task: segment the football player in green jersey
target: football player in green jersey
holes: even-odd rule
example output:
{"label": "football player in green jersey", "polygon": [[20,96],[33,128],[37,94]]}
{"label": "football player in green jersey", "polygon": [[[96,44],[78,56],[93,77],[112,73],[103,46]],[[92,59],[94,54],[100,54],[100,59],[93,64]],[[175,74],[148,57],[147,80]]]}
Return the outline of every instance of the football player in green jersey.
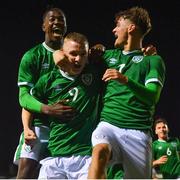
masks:
{"label": "football player in green jersey", "polygon": [[106,178],[106,169],[108,164],[122,164],[124,172],[124,177],[129,179],[134,178],[140,179],[147,178],[145,179],[151,178],[152,151],[151,147],[152,143],[151,131],[153,120],[152,116],[154,115],[155,107],[159,99],[165,78],[165,66],[163,60],[159,55],[149,56],[144,56],[141,50],[143,38],[151,30],[151,24],[148,12],[144,9],[139,7],[134,7],[117,13],[115,18],[116,22],[116,26],[113,30],[115,37],[115,49],[111,50],[106,50],[104,56],[105,61],[108,68],[102,78],[107,84],[104,97],[103,98],[103,106],[101,114],[101,120],[96,129],[93,133],[92,138],[93,149],[92,156],[92,162],[89,170],[88,179],[97,179]]}
{"label": "football player in green jersey", "polygon": [[50,104],[53,104],[62,100],[67,100],[65,104],[74,108],[77,112],[73,119],[69,121],[62,118],[50,117],[46,119],[50,124],[50,135],[48,145],[49,156],[39,162],[42,164],[40,170],[39,179],[86,179],[87,177],[89,165],[91,161],[91,152],[92,148],[91,143],[91,135],[96,126],[99,121],[101,98],[101,94],[103,82],[101,78],[104,71],[88,62],[88,53],[89,47],[87,38],[81,34],[73,32],[68,34],[64,39],[64,42],[61,50],[55,52],[54,55],[55,61],[59,68],[41,77],[31,91],[32,95],[42,102]]}
{"label": "football player in green jersey", "polygon": [[[42,29],[45,34],[45,41],[42,43],[37,45],[25,53],[20,63],[18,76],[19,96],[20,105],[24,108],[22,111],[22,117],[23,125],[27,123],[25,123],[30,118],[32,114],[24,109],[27,109],[32,112],[45,114],[50,115],[56,115],[70,118],[69,114],[73,111],[71,107],[63,105],[63,103],[58,103],[54,105],[47,105],[42,103],[38,101],[30,95],[30,90],[36,83],[40,77],[53,69],[55,65],[53,59],[52,53],[61,47],[63,41],[63,37],[66,32],[66,19],[63,11],[58,8],[51,8],[46,11],[43,15],[43,20]],[[20,142],[14,157],[14,164],[19,160],[17,178],[23,179],[28,178],[36,178],[36,171],[38,164],[40,153],[43,153],[42,147],[47,143],[47,141],[49,130],[47,126],[48,124],[45,120],[42,125],[41,117],[35,115],[33,123],[33,129],[29,129],[28,126],[24,126],[24,134],[21,135]],[[29,139],[34,138],[36,143],[32,146],[27,145]],[[40,142],[40,138],[43,140]],[[63,109],[66,108],[66,111]],[[26,141],[26,143],[23,142]]]}
{"label": "football player in green jersey", "polygon": [[[164,118],[157,118],[154,123],[155,133],[157,136],[157,141],[156,139],[153,143],[153,166],[156,170],[157,174],[163,175],[162,176],[162,178],[165,179],[175,179],[180,178],[180,142],[178,138],[173,138],[168,136],[169,132],[169,130],[167,122]],[[153,178],[157,178],[159,176],[157,176]]]}

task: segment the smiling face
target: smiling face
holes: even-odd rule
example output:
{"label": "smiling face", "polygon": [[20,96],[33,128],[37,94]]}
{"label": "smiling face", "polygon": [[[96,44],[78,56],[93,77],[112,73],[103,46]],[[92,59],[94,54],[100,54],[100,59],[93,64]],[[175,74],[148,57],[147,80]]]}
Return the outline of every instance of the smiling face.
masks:
{"label": "smiling face", "polygon": [[113,30],[112,32],[113,32],[116,39],[114,45],[114,46],[118,48],[119,47],[123,47],[124,49],[124,47],[128,42],[128,36],[131,31],[134,30],[134,26],[135,26],[129,19],[125,19],[122,17],[120,17],[116,22],[116,26]]}
{"label": "smiling face", "polygon": [[66,58],[67,58],[69,66],[69,68],[67,72],[71,75],[77,75],[81,73],[86,64],[88,60],[88,48],[89,50],[88,43],[86,42],[77,42],[71,39],[66,39],[65,37],[64,43],[62,49]]}
{"label": "smiling face", "polygon": [[167,124],[164,123],[164,122],[160,122],[156,124],[155,129],[155,130],[156,135],[157,133],[158,139],[165,140],[168,138],[168,134],[169,130]]}
{"label": "smiling face", "polygon": [[42,28],[45,33],[45,35],[46,41],[50,42],[51,41],[61,41],[63,37],[66,32],[66,21],[64,13],[60,10],[56,8],[49,10],[45,15],[43,19],[43,24]]}

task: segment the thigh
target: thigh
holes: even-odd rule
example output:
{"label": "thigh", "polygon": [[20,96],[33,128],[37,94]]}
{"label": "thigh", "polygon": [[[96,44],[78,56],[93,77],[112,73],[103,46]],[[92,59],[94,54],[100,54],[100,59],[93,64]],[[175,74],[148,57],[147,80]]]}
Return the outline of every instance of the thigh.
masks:
{"label": "thigh", "polygon": [[[93,146],[97,145],[98,144],[108,144],[111,152],[111,156],[109,162],[108,161],[108,166],[110,166],[117,163],[121,163],[122,161],[122,155],[120,146],[121,142],[121,136],[123,136],[123,129],[121,129],[113,125],[106,122],[101,122],[93,133],[92,136],[92,142]],[[119,136],[115,135],[118,134]]]}
{"label": "thigh", "polygon": [[123,152],[123,161],[124,169],[125,173],[124,178],[129,178],[149,179],[151,178],[151,174],[152,166],[151,167],[152,161],[152,150],[151,146],[152,142],[152,139],[149,133],[146,133],[142,131],[134,130],[127,130],[127,134],[124,145]]}
{"label": "thigh", "polygon": [[111,143],[113,139],[113,131],[111,131],[110,124],[105,122],[100,122],[97,127],[92,134],[92,145],[94,146],[98,144],[109,144],[111,147]]}
{"label": "thigh", "polygon": [[17,179],[37,179],[39,171],[39,163],[36,161],[32,159],[24,158],[20,158],[18,166]]}

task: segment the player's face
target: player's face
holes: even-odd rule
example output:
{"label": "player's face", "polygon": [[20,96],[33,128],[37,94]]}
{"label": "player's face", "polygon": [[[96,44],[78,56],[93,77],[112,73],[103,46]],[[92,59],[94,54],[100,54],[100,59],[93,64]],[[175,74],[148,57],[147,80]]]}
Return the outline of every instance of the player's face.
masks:
{"label": "player's face", "polygon": [[168,136],[168,128],[167,124],[166,124],[162,122],[161,122],[157,124],[156,123],[155,132],[157,135],[159,139],[164,139],[165,140]]}
{"label": "player's face", "polygon": [[58,41],[62,39],[66,31],[66,20],[64,15],[61,11],[55,10],[51,11],[49,11],[46,16],[43,23],[43,30],[45,33],[46,38],[50,41]]}
{"label": "player's face", "polygon": [[64,42],[63,47],[63,51],[68,60],[70,64],[69,71],[71,75],[77,75],[81,73],[86,64],[88,60],[88,47],[89,49],[87,42],[85,43],[81,43],[81,44],[76,42],[72,40],[66,39]]}
{"label": "player's face", "polygon": [[132,23],[127,19],[122,18],[120,17],[116,22],[116,27],[114,28],[112,32],[114,33],[116,40],[115,38],[114,46],[118,48],[119,47],[123,47],[128,43],[127,39],[128,41],[128,36],[129,28]]}

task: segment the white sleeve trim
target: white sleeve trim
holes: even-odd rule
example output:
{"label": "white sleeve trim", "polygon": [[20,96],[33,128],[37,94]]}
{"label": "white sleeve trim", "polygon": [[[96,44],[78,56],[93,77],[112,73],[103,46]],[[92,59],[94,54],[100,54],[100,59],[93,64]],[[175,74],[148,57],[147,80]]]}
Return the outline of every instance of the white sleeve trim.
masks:
{"label": "white sleeve trim", "polygon": [[30,90],[30,95],[33,95],[33,91],[32,93],[33,89],[32,87]]}
{"label": "white sleeve trim", "polygon": [[145,87],[148,83],[154,82],[158,82],[163,88],[163,84],[159,79],[155,78],[150,78],[152,79],[148,79],[145,83]]}
{"label": "white sleeve trim", "polygon": [[20,87],[21,86],[27,86],[31,87],[35,86],[31,83],[25,82],[18,82],[18,86]]}

